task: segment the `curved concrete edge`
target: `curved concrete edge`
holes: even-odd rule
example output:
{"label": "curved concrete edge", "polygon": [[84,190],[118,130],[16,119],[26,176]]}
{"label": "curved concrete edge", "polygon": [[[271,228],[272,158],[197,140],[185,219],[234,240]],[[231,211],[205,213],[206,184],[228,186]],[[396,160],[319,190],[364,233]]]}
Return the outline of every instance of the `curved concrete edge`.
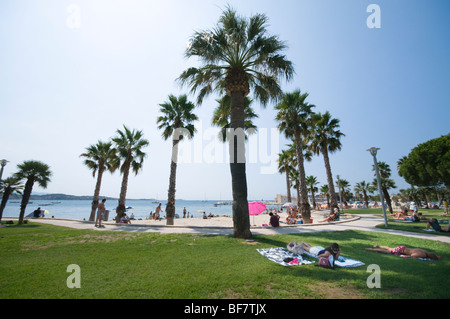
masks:
{"label": "curved concrete edge", "polygon": [[[124,227],[138,227],[161,228],[177,228],[200,229],[233,229],[233,226],[213,226],[191,225],[169,225],[163,224],[159,225],[151,224],[127,224],[111,222],[106,221],[101,224],[106,225]],[[301,224],[282,224],[279,229],[292,228],[312,227],[319,226],[323,226],[346,223],[358,220],[362,217],[358,216],[355,216],[351,218],[338,221],[330,222],[319,223]],[[58,218],[24,218],[24,219],[38,222],[42,221],[46,222],[57,221],[62,221],[75,222],[87,224],[95,224],[95,221],[89,221],[72,219]],[[270,226],[251,226],[249,230],[260,229],[276,229]],[[18,217],[3,217],[3,219],[18,219]]]}

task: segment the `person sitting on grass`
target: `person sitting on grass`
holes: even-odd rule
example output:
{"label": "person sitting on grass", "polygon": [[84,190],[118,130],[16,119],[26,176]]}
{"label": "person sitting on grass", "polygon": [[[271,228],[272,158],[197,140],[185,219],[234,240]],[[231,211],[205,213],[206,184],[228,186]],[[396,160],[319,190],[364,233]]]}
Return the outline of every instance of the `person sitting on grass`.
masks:
{"label": "person sitting on grass", "polygon": [[339,208],[334,208],[333,212],[328,215],[328,217],[322,220],[318,221],[319,222],[329,222],[338,220],[340,215]]}
{"label": "person sitting on grass", "polygon": [[439,223],[436,218],[430,218],[428,221],[427,225],[425,229],[428,230],[431,226],[435,231],[440,232],[445,232],[449,233],[450,231],[450,226],[440,226]]}
{"label": "person sitting on grass", "polygon": [[437,259],[441,258],[434,253],[418,248],[408,248],[405,246],[400,246],[393,248],[388,247],[384,246],[375,245],[374,248],[366,248],[367,251],[371,251],[383,253],[388,254],[392,254],[400,256],[401,255],[408,256],[414,258],[425,258],[433,260],[437,260]]}

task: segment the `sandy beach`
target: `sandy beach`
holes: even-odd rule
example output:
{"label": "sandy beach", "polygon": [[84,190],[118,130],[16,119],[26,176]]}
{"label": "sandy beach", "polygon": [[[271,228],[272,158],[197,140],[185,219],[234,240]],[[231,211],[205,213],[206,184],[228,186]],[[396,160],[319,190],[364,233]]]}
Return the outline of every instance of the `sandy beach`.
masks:
{"label": "sandy beach", "polygon": [[[206,219],[200,218],[175,218],[173,226],[208,227],[233,227],[233,222],[231,216],[221,216],[217,217],[211,217]],[[251,227],[264,227],[264,224],[268,225],[270,217],[267,212],[259,215],[254,216],[250,216],[250,223]],[[158,220],[146,220],[131,220],[131,225],[143,225],[162,226],[166,226],[166,219]],[[314,224],[323,219],[330,211],[312,211],[311,216]],[[285,221],[288,213],[283,212],[280,214],[280,227],[288,226],[292,226],[292,224],[287,224]],[[103,223],[107,224],[111,224],[116,223],[110,220]]]}

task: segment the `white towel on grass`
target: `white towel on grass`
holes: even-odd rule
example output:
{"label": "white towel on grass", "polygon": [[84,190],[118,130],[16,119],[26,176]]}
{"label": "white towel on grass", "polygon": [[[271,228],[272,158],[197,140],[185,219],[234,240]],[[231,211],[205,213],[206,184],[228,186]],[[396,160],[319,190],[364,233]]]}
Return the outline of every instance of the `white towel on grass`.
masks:
{"label": "white towel on grass", "polygon": [[[365,265],[363,262],[349,258],[343,256],[339,256],[334,262],[334,265],[338,267],[346,268],[351,267],[356,267],[360,266]],[[313,246],[315,247],[311,247],[309,252],[305,252],[305,254],[313,258],[319,259],[318,254],[320,251],[326,249],[320,246]]]}

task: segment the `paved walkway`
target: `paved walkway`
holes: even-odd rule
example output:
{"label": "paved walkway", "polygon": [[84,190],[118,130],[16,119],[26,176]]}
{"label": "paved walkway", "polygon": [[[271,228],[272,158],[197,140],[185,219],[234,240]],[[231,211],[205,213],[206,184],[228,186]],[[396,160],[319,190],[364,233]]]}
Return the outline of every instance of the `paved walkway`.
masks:
{"label": "paved walkway", "polygon": [[[347,221],[342,222],[304,225],[292,226],[275,228],[267,227],[260,227],[250,228],[253,235],[267,235],[295,233],[310,233],[324,231],[334,231],[353,230],[381,232],[397,235],[434,240],[450,243],[450,236],[442,236],[435,233],[426,234],[400,231],[396,230],[375,228],[375,226],[384,223],[383,218],[372,215],[360,215]],[[81,229],[92,229],[100,231],[121,231],[144,232],[155,232],[163,234],[172,233],[183,233],[213,235],[233,235],[233,229],[229,227],[210,227],[192,226],[188,227],[174,226],[168,226],[130,225],[107,223],[104,228],[95,228],[93,222],[63,219],[34,219],[33,222],[37,222]]]}

